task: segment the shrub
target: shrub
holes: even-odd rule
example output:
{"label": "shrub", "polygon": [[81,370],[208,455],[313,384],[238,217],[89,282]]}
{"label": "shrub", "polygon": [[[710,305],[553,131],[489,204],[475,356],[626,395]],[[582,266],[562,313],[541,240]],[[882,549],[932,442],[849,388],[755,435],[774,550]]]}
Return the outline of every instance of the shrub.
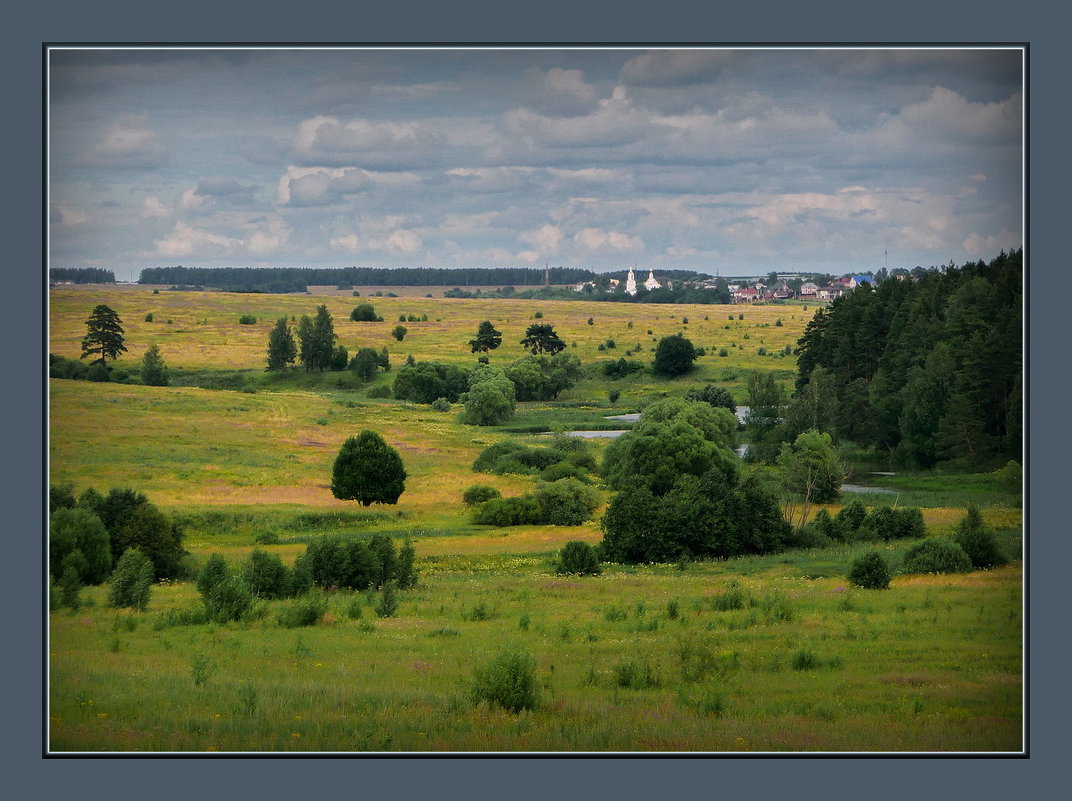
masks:
{"label": "shrub", "polygon": [[294,628],[315,625],[323,616],[327,608],[327,598],[319,592],[311,592],[289,603],[279,610],[277,617],[278,624],[285,628]]}
{"label": "shrub", "polygon": [[152,312],[145,314],[144,322],[153,322],[154,320],[154,316]]}
{"label": "shrub", "polygon": [[640,661],[630,658],[613,666],[612,671],[615,685],[622,688],[631,689],[642,689],[660,687],[661,681],[659,674],[648,661]]}
{"label": "shrub", "polygon": [[245,616],[252,607],[253,597],[250,587],[242,576],[230,576],[211,586],[203,595],[203,600],[209,620],[219,623],[225,623],[232,620],[238,620]]}
{"label": "shrub", "polygon": [[964,518],[957,524],[953,538],[967,554],[975,568],[985,569],[1005,564],[1006,560],[999,548],[996,540],[992,532],[985,528],[979,510],[973,505],[969,505]]}
{"label": "shrub", "polygon": [[377,616],[382,618],[393,617],[397,611],[399,604],[397,596],[395,581],[391,580],[384,583],[380,598],[375,608],[375,612]]}
{"label": "shrub", "polygon": [[704,402],[716,407],[722,407],[736,414],[736,403],[732,395],[727,389],[710,384],[706,384],[702,389],[689,389],[684,396],[685,401]]}
{"label": "shrub", "polygon": [[254,598],[278,599],[292,596],[292,584],[289,570],[282,562],[278,554],[270,554],[255,548],[243,568],[242,575],[249,587]]}
{"label": "shrub", "polygon": [[556,573],[562,575],[572,574],[577,575],[599,575],[601,569],[595,548],[584,541],[569,541],[561,550],[555,568]]}
{"label": "shrub", "polygon": [[353,309],[350,316],[351,321],[381,322],[383,318],[377,315],[372,304],[368,303],[362,303]]}
{"label": "shrub", "polygon": [[894,539],[921,538],[926,536],[926,530],[921,511],[916,508],[907,508],[897,509],[890,507],[877,507],[863,519],[856,534],[860,539],[889,541]]}
{"label": "shrub", "polygon": [[847,576],[848,581],[856,586],[867,589],[883,589],[888,588],[891,577],[891,572],[888,564],[882,555],[875,551],[869,551],[853,561]]}
{"label": "shrub", "polygon": [[136,549],[130,548],[125,551],[118,561],[111,577],[108,598],[109,606],[120,608],[129,608],[143,611],[147,608],[153,579],[153,567],[149,558]]}
{"label": "shrub", "polygon": [[474,506],[492,499],[501,497],[501,493],[498,489],[485,485],[476,484],[471,486],[465,490],[462,497],[466,506]]}
{"label": "shrub", "polygon": [[543,483],[536,491],[534,499],[540,510],[538,522],[553,525],[580,525],[591,518],[598,505],[598,498],[594,490],[574,478],[565,478],[551,483]]}
{"label": "shrub", "polygon": [[472,518],[474,523],[502,527],[518,525],[530,525],[542,523],[540,506],[533,497],[527,496],[504,498],[494,498],[487,501],[475,508]]}
{"label": "shrub", "polygon": [[431,403],[431,408],[436,411],[443,412],[449,412],[451,408],[451,403],[445,398],[438,398]]}
{"label": "shrub", "polygon": [[399,342],[403,341],[404,337],[408,333],[408,329],[404,326],[400,325],[396,325],[392,331],[392,336]]}
{"label": "shrub", "polygon": [[635,372],[639,372],[643,370],[643,363],[633,360],[628,360],[623,357],[615,361],[604,362],[602,366],[602,371],[604,376],[613,380],[626,377]]}
{"label": "shrub", "polygon": [[519,650],[509,649],[503,651],[489,663],[474,670],[474,678],[470,693],[475,703],[485,702],[494,707],[499,707],[516,714],[526,709],[531,710],[538,706],[540,690],[537,680],[536,662],[532,656]]}
{"label": "shrub", "polygon": [[366,393],[366,397],[372,399],[389,398],[393,398],[393,393],[391,387],[386,385],[379,385],[372,388]]}
{"label": "shrub", "polygon": [[65,558],[61,566],[59,584],[61,602],[63,606],[78,609],[81,605],[79,594],[82,586],[81,577],[81,570],[85,560],[80,551],[76,550],[69,553]]}
{"label": "shrub", "polygon": [[62,575],[64,561],[68,554],[76,551],[82,554],[78,564],[80,582],[84,584],[99,584],[107,579],[112,567],[112,557],[109,535],[104,524],[96,514],[81,508],[59,508],[51,516],[49,534],[49,564],[52,575],[58,578]]}
{"label": "shrub", "polygon": [[230,577],[230,571],[222,555],[218,553],[213,553],[199,572],[196,581],[196,588],[203,597],[216,585]]}
{"label": "shrub", "polygon": [[850,540],[855,538],[860,527],[867,515],[867,510],[859,500],[853,499],[840,510],[835,517],[836,529],[839,539]]}
{"label": "shrub", "polygon": [[407,589],[416,586],[418,579],[418,574],[415,565],[415,549],[412,543],[407,539],[399,549],[395,571],[395,582],[400,589]]}
{"label": "shrub", "polygon": [[969,572],[972,568],[971,560],[960,545],[948,538],[938,537],[924,540],[910,547],[905,554],[900,571],[907,574]]}
{"label": "shrub", "polygon": [[239,319],[239,324],[246,325],[252,325],[256,324],[257,320],[255,316],[248,314],[242,314]]}

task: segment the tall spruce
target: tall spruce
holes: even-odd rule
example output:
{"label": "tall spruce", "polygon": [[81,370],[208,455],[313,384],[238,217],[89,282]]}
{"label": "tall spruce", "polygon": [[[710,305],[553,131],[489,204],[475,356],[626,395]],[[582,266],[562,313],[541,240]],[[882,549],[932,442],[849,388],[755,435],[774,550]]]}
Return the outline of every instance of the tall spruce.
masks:
{"label": "tall spruce", "polygon": [[107,305],[96,305],[86,322],[87,332],[82,341],[82,349],[81,358],[95,356],[93,363],[105,364],[108,358],[115,359],[127,350],[124,344],[124,332],[119,315]]}
{"label": "tall spruce", "polygon": [[295,362],[297,355],[297,346],[286,317],[279,318],[269,335],[267,357],[267,370],[283,372],[287,367]]}

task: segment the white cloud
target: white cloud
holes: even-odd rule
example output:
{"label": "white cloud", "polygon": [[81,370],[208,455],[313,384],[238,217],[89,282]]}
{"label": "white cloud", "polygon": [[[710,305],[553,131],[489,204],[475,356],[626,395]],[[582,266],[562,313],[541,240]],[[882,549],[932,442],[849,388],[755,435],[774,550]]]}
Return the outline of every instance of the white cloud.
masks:
{"label": "white cloud", "polygon": [[613,254],[639,253],[644,251],[644,243],[640,238],[618,231],[607,231],[595,228],[585,228],[574,235],[573,242],[580,248],[583,253],[595,256]]}
{"label": "white cloud", "polygon": [[730,62],[734,56],[729,50],[663,50],[646,52],[631,59],[620,69],[623,82],[642,85],[653,85],[687,83],[713,77],[717,70]]}
{"label": "white cloud", "polygon": [[335,166],[371,161],[380,166],[385,161],[408,161],[425,157],[447,146],[446,136],[413,122],[389,122],[358,119],[343,123],[337,117],[320,115],[301,123],[293,143],[295,153],[307,164]]}
{"label": "white cloud", "polygon": [[177,222],[173,229],[165,238],[155,240],[155,255],[162,257],[171,257],[197,255],[204,256],[225,255],[234,251],[242,246],[242,240],[195,228],[184,222]]}
{"label": "white cloud", "polygon": [[346,235],[334,237],[329,241],[332,248],[352,254],[358,253],[361,249],[361,241],[356,234],[350,234]]}
{"label": "white cloud", "polygon": [[1010,251],[1022,247],[1022,236],[1018,233],[1006,229],[995,235],[983,235],[973,232],[964,240],[961,246],[967,258],[972,259],[991,259],[1001,250]]}
{"label": "white cloud", "polygon": [[142,168],[159,166],[169,154],[155,131],[148,127],[146,119],[140,116],[127,115],[107,127],[86,153],[85,160],[92,165],[117,168]]}
{"label": "white cloud", "polygon": [[277,187],[277,202],[282,205],[305,206],[327,205],[344,201],[348,195],[358,194],[371,188],[374,184],[374,179],[366,171],[355,168],[305,168],[291,166],[279,180]]}
{"label": "white cloud", "polygon": [[155,196],[147,196],[143,201],[143,215],[152,218],[166,218],[171,213],[171,209],[158,198]]}
{"label": "white cloud", "polygon": [[550,256],[559,252],[565,235],[560,227],[548,224],[544,224],[537,229],[523,232],[518,236],[519,240],[534,247],[538,255]]}
{"label": "white cloud", "polygon": [[422,244],[422,240],[420,236],[413,231],[405,230],[396,230],[387,238],[386,247],[388,250],[397,254],[411,255],[419,250]]}

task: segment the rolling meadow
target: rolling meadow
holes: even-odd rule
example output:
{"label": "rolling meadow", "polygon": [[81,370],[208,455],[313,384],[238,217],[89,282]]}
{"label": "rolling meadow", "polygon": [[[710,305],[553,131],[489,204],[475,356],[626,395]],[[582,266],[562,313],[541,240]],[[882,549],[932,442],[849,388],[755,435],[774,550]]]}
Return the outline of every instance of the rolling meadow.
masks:
{"label": "rolling meadow", "polygon": [[[1013,560],[1003,567],[956,574],[896,575],[888,590],[860,590],[845,579],[851,561],[874,545],[848,543],[723,560],[644,565],[604,564],[600,576],[557,576],[554,558],[567,541],[600,542],[599,512],[586,525],[494,527],[474,524],[461,494],[473,484],[487,484],[509,498],[532,490],[531,476],[476,474],[471,465],[484,448],[509,439],[537,445],[551,432],[618,427],[606,419],[712,383],[746,404],[749,374],[764,370],[791,389],[797,366],[791,351],[815,311],[801,304],[733,306],[442,298],[442,288],[378,288],[402,297],[357,297],[331,286],[307,295],[254,295],[89,285],[53,287],[49,295],[49,353],[77,360],[90,309],[106,303],[122,317],[127,351],[114,367],[136,379],[145,348],[156,343],[170,373],[171,386],[49,380],[49,484],[85,489],[135,488],[182,526],[192,571],[219,553],[236,569],[255,549],[277,555],[288,565],[319,538],[382,535],[414,545],[419,582],[401,591],[395,614],[377,615],[377,592],[327,591],[325,611],[314,626],[289,627],[281,622],[286,601],[260,600],[241,622],[191,622],[184,615],[200,598],[192,580],[157,582],[145,612],[112,609],[106,585],[83,588],[80,607],[55,609],[48,617],[49,749],[59,752],[1015,752],[1023,748],[1023,539],[1019,494],[987,473],[946,475],[933,471],[871,476],[886,466],[870,464],[851,480],[887,492],[852,495],[866,504],[920,506],[929,535],[949,533],[973,502]],[[407,357],[471,367],[476,360],[467,343],[486,319],[503,333],[503,344],[487,357],[502,367],[525,355],[519,341],[534,320],[551,324],[584,367],[584,378],[553,401],[518,403],[516,416],[500,427],[462,425],[459,404],[440,412],[425,404],[369,397],[370,390],[390,385]],[[364,383],[352,371],[267,373],[266,344],[275,320],[310,315],[326,304],[341,346],[389,350],[392,369]],[[397,504],[364,507],[331,495],[332,464],[344,440],[368,428],[399,452],[409,477]],[[517,714],[473,698],[474,671],[507,648],[532,656],[539,703]],[[642,372],[611,381],[600,364],[623,356],[649,364],[659,338],[681,332],[705,352],[691,372],[673,380]],[[382,322],[352,322],[351,308],[371,302]],[[878,547],[897,566],[911,543],[893,540]],[[820,507],[834,515],[850,496]],[[602,510],[612,494],[596,484]],[[396,324],[407,327],[402,342],[391,336]],[[592,439],[597,456],[608,440]]]}

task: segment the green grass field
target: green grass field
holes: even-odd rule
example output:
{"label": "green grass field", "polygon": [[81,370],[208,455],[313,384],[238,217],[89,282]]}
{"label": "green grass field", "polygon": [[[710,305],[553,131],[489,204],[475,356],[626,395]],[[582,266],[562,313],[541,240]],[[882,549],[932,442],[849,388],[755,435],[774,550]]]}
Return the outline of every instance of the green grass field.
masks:
{"label": "green grass field", "polygon": [[[794,343],[812,313],[799,307],[652,306],[604,303],[349,297],[341,291],[309,296],[266,296],[75,286],[51,291],[50,352],[77,359],[86,316],[97,302],[113,306],[125,322],[128,352],[119,364],[134,372],[147,344],[155,342],[183,385],[164,388],[51,380],[49,394],[49,481],[99,489],[130,485],[183,522],[194,561],[219,551],[236,567],[256,546],[292,561],[312,537],[379,531],[414,539],[421,578],[393,618],[377,619],[371,598],[360,595],[361,618],[352,618],[353,593],[330,593],[328,615],[313,628],[285,629],[275,622],[281,602],[263,602],[255,619],[229,624],[168,625],[166,611],[192,607],[199,595],[188,582],[155,585],[147,613],[118,612],[105,606],[106,587],[83,590],[88,606],[49,615],[49,747],[56,751],[1019,751],[1022,746],[1022,573],[1019,565],[955,576],[898,577],[886,591],[852,590],[843,577],[861,545],[683,566],[608,567],[602,576],[582,579],[554,576],[551,557],[567,540],[599,541],[599,526],[492,528],[470,524],[460,493],[473,483],[491,484],[510,496],[530,491],[531,478],[474,474],[470,465],[483,448],[508,436],[537,443],[540,429],[599,427],[602,416],[634,410],[647,400],[713,381],[732,390],[741,403],[749,371],[764,368],[791,382],[794,357],[764,355]],[[326,302],[344,346],[389,348],[396,368],[407,356],[468,364],[474,358],[467,345],[481,319],[491,319],[505,336],[491,363],[506,364],[523,354],[518,341],[538,310],[582,359],[589,376],[554,403],[522,405],[507,427],[480,429],[459,424],[457,412],[369,398],[349,374],[276,378],[263,371],[268,331],[277,317],[311,314]],[[902,495],[860,496],[864,502],[920,505],[931,533],[947,532],[972,500],[1016,556],[1021,534],[1017,497],[987,478],[910,474],[873,479]],[[401,453],[410,478],[397,506],[363,508],[331,497],[331,464],[343,440],[366,427],[378,432]],[[512,644],[535,657],[542,691],[538,708],[515,716],[471,701],[472,670]],[[680,330],[708,351],[688,377],[670,381],[642,373],[614,383],[601,378],[597,365],[641,343],[636,359],[648,363],[657,338]],[[428,315],[398,344],[389,334],[401,314]],[[350,308],[370,299],[383,323],[350,323]],[[719,596],[728,590],[740,593],[742,607],[719,612]],[[890,562],[898,563],[907,543],[887,547]],[[239,325],[241,314],[257,315],[257,325]],[[257,545],[269,533],[278,544]]]}

